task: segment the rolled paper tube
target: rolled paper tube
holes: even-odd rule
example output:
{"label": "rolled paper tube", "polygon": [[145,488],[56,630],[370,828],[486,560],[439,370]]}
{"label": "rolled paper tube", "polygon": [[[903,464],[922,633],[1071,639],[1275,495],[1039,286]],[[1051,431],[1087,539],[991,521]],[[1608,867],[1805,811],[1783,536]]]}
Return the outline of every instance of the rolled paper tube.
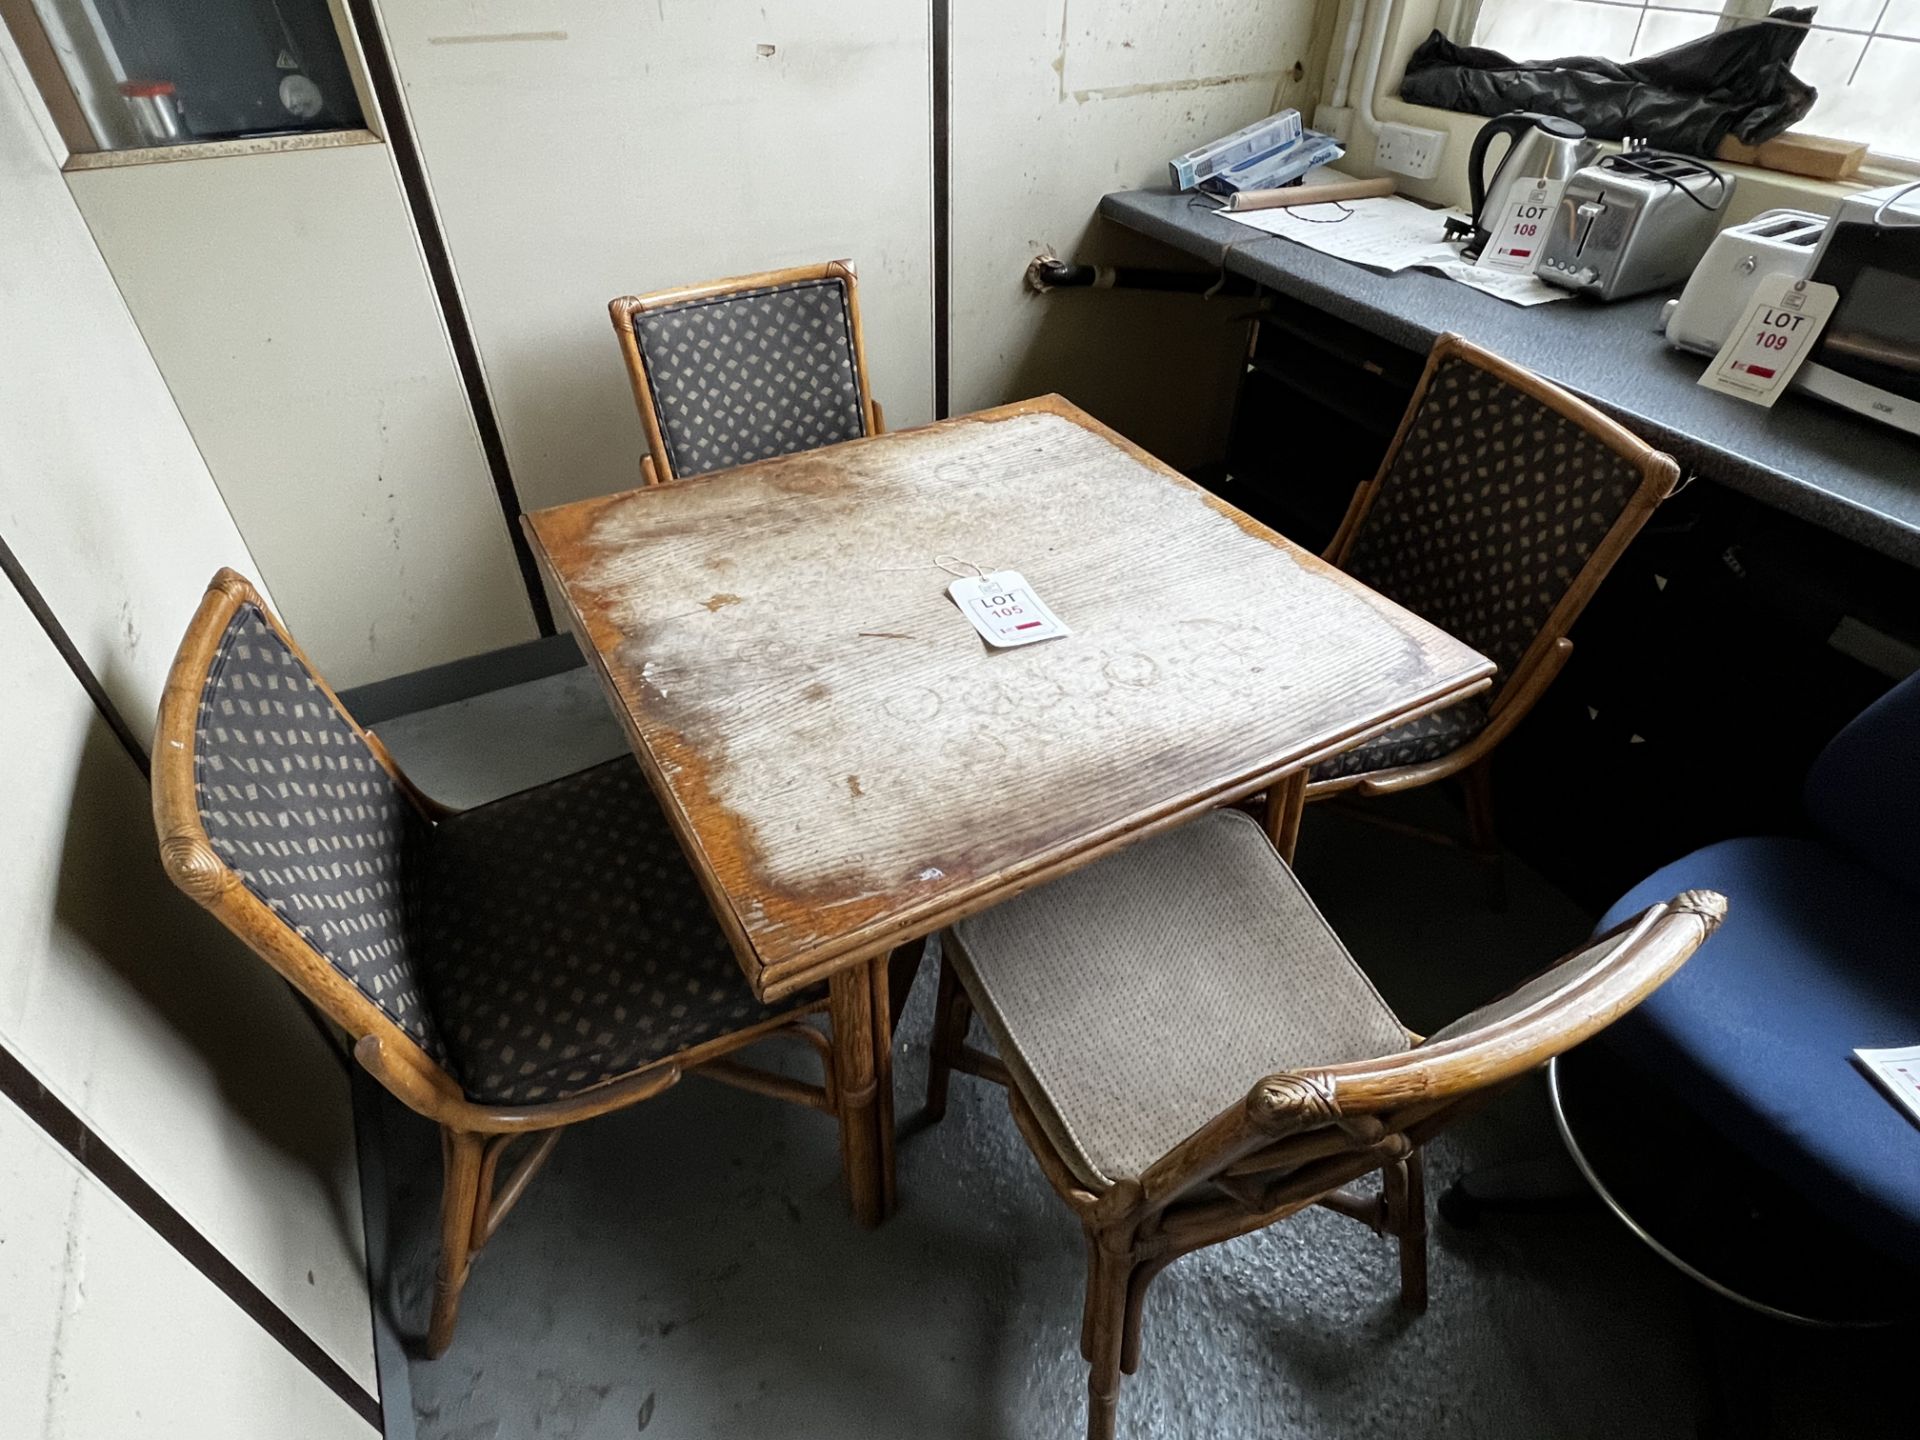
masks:
{"label": "rolled paper tube", "polygon": [[1395,183],[1389,176],[1371,179],[1356,179],[1241,192],[1231,197],[1225,209],[1236,212],[1272,208],[1284,208],[1313,204],[1390,195],[1395,192]]}

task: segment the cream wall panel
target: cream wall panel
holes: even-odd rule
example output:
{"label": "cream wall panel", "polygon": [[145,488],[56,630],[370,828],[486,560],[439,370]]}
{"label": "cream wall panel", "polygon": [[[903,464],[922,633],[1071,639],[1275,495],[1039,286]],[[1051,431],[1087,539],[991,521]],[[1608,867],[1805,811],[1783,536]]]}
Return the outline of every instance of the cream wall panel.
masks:
{"label": "cream wall panel", "polygon": [[373,1433],[365,1422],[12,1105],[0,1098],[0,1321],[0,1433],[23,1440],[82,1440],[123,1436],[149,1440],[367,1440]]}
{"label": "cream wall panel", "polygon": [[[143,739],[148,738],[171,653],[209,576],[223,563],[251,571],[254,565],[33,119],[32,106],[8,66],[0,66],[0,194],[5,195],[6,223],[0,227],[0,319],[5,325],[7,356],[0,368],[0,532],[34,580],[120,711]],[[13,47],[0,30],[0,47]]]}
{"label": "cream wall panel", "polygon": [[[346,1075],[282,982],[168,883],[159,868],[147,794],[140,776],[11,587],[0,582],[0,668],[8,677],[0,712],[0,753],[9,757],[5,799],[0,812],[0,977],[0,1041],[349,1372],[374,1389],[371,1326]],[[75,1435],[128,1433],[81,1428]]]}
{"label": "cream wall panel", "polygon": [[371,144],[75,172],[68,182],[195,439],[288,624],[336,685],[353,685],[532,638],[536,629],[387,148]]}
{"label": "cream wall panel", "polygon": [[634,486],[644,441],[605,308],[610,297],[785,265],[845,257],[857,263],[873,387],[895,429],[931,418],[930,135],[928,6],[891,0],[701,0],[383,0],[381,8],[499,414],[522,502],[532,508]]}
{"label": "cream wall panel", "polygon": [[1317,7],[1313,0],[1227,0],[1208,6],[1168,6],[1152,0],[954,0],[952,42],[952,408],[966,411],[1057,389],[1164,458],[1185,466],[1219,455],[1245,335],[1242,303],[1203,303],[1195,297],[1080,291],[1035,298],[1023,286],[1024,269],[1036,253],[1177,267],[1188,262],[1094,220],[1099,197],[1118,188],[1164,184],[1168,158],[1289,104],[1309,107],[1308,84],[1293,78],[1296,63],[1310,67]]}

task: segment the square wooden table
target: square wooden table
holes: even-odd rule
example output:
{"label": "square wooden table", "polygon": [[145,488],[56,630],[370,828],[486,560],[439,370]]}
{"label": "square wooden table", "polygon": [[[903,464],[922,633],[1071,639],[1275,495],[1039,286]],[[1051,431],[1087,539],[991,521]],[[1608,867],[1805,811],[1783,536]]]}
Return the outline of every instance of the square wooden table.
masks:
{"label": "square wooden table", "polygon": [[[848,1184],[856,1216],[875,1222],[891,1204],[893,1132],[888,957],[897,947],[1202,811],[1267,789],[1285,850],[1312,763],[1487,686],[1492,662],[1209,494],[1056,396],[536,513],[529,533],[755,993],[768,1000],[828,982]],[[938,558],[1021,572],[1073,633],[1019,649],[989,649],[949,598]]]}

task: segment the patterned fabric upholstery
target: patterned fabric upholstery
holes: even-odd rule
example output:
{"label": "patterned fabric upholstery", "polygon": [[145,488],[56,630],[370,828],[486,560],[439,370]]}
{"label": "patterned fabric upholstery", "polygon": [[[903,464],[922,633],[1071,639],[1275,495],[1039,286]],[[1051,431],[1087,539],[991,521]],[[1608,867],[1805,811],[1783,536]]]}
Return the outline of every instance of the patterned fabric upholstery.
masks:
{"label": "patterned fabric upholstery", "polygon": [[866,413],[859,382],[847,286],[832,278],[750,290],[635,314],[632,319],[673,474],[687,476],[818,447],[866,435]]}
{"label": "patterned fabric upholstery", "polygon": [[757,1002],[636,762],[626,757],[441,821],[422,877],[420,911],[425,983],[456,1076],[473,1099],[501,1105],[551,1101],[808,1003],[808,996],[769,1007]]}
{"label": "patterned fabric upholstery", "polygon": [[556,1100],[709,1040],[805,1006],[810,994],[768,1008],[755,1000],[639,767],[629,756],[435,823],[427,822],[257,609],[241,608],[216,651],[200,706],[195,755],[200,818],[215,849],[241,880],[483,1103],[524,1104]]}
{"label": "patterned fabric upholstery", "polygon": [[1316,782],[1421,763],[1448,755],[1478,734],[1487,723],[1484,698],[1476,696],[1385,732],[1361,745],[1337,755],[1313,767],[1310,778]]}
{"label": "patterned fabric upholstery", "polygon": [[1212,812],[957,924],[950,956],[1016,1083],[1063,1160],[1082,1181],[1098,1190],[1144,1170],[1270,1073],[1394,1054],[1409,1048],[1407,1033],[1322,917],[1256,822],[1238,811]]}
{"label": "patterned fabric upholstery", "polygon": [[404,870],[424,839],[425,823],[372,753],[257,609],[244,605],[234,617],[214,656],[200,703],[194,767],[201,821],[216,851],[251,890],[313,945],[346,978],[437,1059],[442,1053],[433,1020],[421,996],[405,925]]}
{"label": "patterned fabric upholstery", "polygon": [[1436,370],[1419,411],[1344,563],[1347,572],[1487,655],[1500,667],[1489,703],[1640,484],[1641,472],[1590,434],[1539,401],[1460,357],[1448,357]]}

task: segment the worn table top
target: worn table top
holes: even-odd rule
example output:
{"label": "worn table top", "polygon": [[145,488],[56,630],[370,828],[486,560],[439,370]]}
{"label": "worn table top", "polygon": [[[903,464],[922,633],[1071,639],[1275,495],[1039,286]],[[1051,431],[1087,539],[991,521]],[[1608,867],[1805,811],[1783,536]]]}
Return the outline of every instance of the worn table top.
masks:
{"label": "worn table top", "polygon": [[[773,998],[988,905],[1025,886],[1483,686],[1491,662],[1207,494],[1055,396],[952,421],[536,513],[528,527],[757,992]],[[1019,649],[989,650],[947,596],[940,555],[1022,572],[1073,633]]]}
{"label": "worn table top", "polygon": [[1805,396],[1789,393],[1770,411],[1697,386],[1706,359],[1669,349],[1656,328],[1664,294],[1604,305],[1577,298],[1531,308],[1516,307],[1433,274],[1413,270],[1385,276],[1221,217],[1183,195],[1151,190],[1110,193],[1099,208],[1110,219],[1326,311],[1407,348],[1424,352],[1439,334],[1450,330],[1526,365],[1608,411],[1700,475],[1911,564],[1920,565],[1920,439]]}

